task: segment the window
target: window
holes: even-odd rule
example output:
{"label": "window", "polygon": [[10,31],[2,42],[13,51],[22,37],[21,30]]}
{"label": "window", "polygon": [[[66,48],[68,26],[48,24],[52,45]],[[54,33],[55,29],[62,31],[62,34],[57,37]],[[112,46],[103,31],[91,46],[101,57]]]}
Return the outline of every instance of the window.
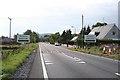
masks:
{"label": "window", "polygon": [[101,32],[95,32],[95,34],[97,37],[100,33]]}
{"label": "window", "polygon": [[115,31],[112,31],[112,35],[115,35],[116,34]]}

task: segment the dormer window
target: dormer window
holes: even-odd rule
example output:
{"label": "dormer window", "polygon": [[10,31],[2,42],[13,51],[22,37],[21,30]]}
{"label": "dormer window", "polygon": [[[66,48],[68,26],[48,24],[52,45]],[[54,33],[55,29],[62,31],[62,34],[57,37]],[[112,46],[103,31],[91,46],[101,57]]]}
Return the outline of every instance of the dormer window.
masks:
{"label": "dormer window", "polygon": [[100,33],[101,32],[95,32],[95,34],[97,37]]}
{"label": "dormer window", "polygon": [[115,31],[112,31],[112,35],[115,35],[116,34]]}

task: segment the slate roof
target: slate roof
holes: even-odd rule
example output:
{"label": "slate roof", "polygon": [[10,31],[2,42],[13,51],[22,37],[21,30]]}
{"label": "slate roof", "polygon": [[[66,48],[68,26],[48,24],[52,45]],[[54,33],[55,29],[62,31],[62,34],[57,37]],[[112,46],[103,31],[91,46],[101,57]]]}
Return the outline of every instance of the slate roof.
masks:
{"label": "slate roof", "polygon": [[115,24],[107,24],[109,25],[101,26],[93,28],[89,34],[92,34],[96,32],[100,32],[98,36],[96,37],[99,39],[103,39],[112,28],[116,26]]}
{"label": "slate roof", "polygon": [[75,41],[78,37],[79,36],[76,36],[72,38],[71,41]]}

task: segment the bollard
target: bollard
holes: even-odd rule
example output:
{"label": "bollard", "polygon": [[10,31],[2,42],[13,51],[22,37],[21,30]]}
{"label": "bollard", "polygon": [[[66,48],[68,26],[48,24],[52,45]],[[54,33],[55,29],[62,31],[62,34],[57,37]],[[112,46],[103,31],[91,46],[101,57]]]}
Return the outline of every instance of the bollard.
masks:
{"label": "bollard", "polygon": [[105,53],[105,47],[104,47],[102,52]]}
{"label": "bollard", "polygon": [[112,54],[111,49],[112,48],[109,48],[109,52],[107,53]]}

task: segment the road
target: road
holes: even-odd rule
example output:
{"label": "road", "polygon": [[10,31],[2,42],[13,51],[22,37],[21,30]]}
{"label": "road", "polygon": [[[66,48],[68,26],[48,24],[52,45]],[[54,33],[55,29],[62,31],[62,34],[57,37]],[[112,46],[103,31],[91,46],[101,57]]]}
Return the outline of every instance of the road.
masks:
{"label": "road", "polygon": [[[35,62],[39,62],[39,64],[37,63],[35,64],[34,62],[33,67],[30,73],[30,79],[34,73],[34,76],[32,77],[35,77],[35,75],[41,75],[43,72],[43,77],[46,78],[118,78],[120,76],[118,72],[118,61],[116,61],[106,58],[92,55],[79,52],[69,50],[63,47],[59,46],[55,46],[50,44],[44,43],[40,43],[40,48],[39,46],[40,51],[37,56],[38,57],[41,59],[35,61]],[[39,68],[40,70],[42,69],[41,73],[39,72]],[[36,65],[38,69],[37,71],[36,69]],[[41,66],[38,66],[39,65]]]}

